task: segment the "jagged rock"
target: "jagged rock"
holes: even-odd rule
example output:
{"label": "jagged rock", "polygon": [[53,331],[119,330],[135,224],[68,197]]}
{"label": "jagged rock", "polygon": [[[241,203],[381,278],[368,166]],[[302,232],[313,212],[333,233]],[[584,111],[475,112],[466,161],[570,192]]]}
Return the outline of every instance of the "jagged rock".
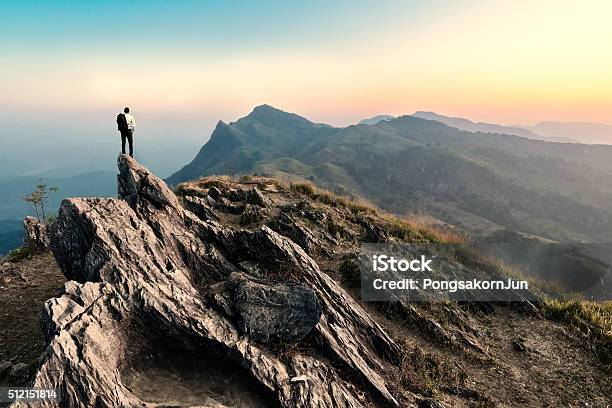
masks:
{"label": "jagged rock", "polygon": [[315,292],[303,285],[295,284],[279,284],[270,285],[259,283],[245,278],[239,274],[231,274],[230,279],[234,284],[233,294],[234,306],[240,318],[240,328],[255,340],[262,342],[274,341],[293,342],[300,339],[310,332],[319,321],[321,314],[321,308]]}
{"label": "jagged rock", "polygon": [[262,207],[267,207],[269,204],[269,200],[255,187],[253,187],[253,188],[247,191],[246,194],[245,201],[250,204],[256,205]]}
{"label": "jagged rock", "polygon": [[200,197],[190,196],[185,196],[183,199],[183,206],[190,211],[203,220],[213,220],[217,222],[218,218],[211,207],[209,202],[205,199]]}
{"label": "jagged rock", "polygon": [[49,239],[47,233],[47,229],[46,225],[42,223],[37,219],[28,215],[23,222],[25,231],[24,244],[26,247],[30,248],[35,251],[44,251],[48,250],[49,243]]}
{"label": "jagged rock", "polygon": [[219,200],[223,195],[222,193],[217,187],[213,186],[209,188],[207,195],[213,199],[215,200]]}
{"label": "jagged rock", "polygon": [[375,243],[383,243],[388,242],[391,240],[387,232],[382,228],[372,223],[366,219],[360,219],[359,224],[363,227],[364,233],[363,238],[364,242]]}
{"label": "jagged rock", "polygon": [[237,188],[229,188],[225,193],[225,194],[229,200],[236,202],[237,201],[245,201],[247,197],[247,193],[244,189],[240,188],[236,189]]}
{"label": "jagged rock", "polygon": [[207,195],[202,199],[204,199],[206,204],[210,207],[214,207],[217,203],[215,199],[208,195]]}
{"label": "jagged rock", "polygon": [[243,204],[235,204],[225,197],[221,196],[215,202],[213,206],[214,208],[229,214],[240,214],[244,212],[246,206]]}
{"label": "jagged rock", "polygon": [[[62,407],[135,407],[147,404],[147,394],[128,381],[143,370],[142,357],[150,353],[182,352],[204,356],[216,355],[216,364],[236,364],[253,387],[264,393],[271,406],[292,407],[364,407],[376,402],[376,406],[398,406],[389,390],[385,374],[388,362],[399,363],[400,350],[380,326],[293,241],[267,227],[251,230],[225,226],[213,220],[203,220],[182,206],[172,191],[158,178],[127,155],[118,159],[119,199],[73,198],[64,200],[50,233],[52,252],[67,279],[62,296],[46,301],[42,319],[46,346],[44,358],[33,383],[34,387],[58,389],[61,399],[31,402],[19,401],[13,406]],[[257,310],[271,311],[271,303],[256,304],[253,300],[263,296],[264,300],[283,300],[294,317],[306,315],[310,329],[309,346],[282,355],[270,348],[260,346],[250,334],[239,331],[241,318],[255,328],[263,328],[250,316]],[[245,278],[263,287],[246,284],[234,286],[232,301],[240,306],[236,316],[212,304],[206,294],[241,270],[244,262],[257,263],[261,276],[256,278],[243,271]],[[297,277],[302,287],[296,296],[288,286],[276,286],[275,280],[285,272]],[[314,327],[314,306],[316,298],[320,308],[320,318]],[[295,338],[307,329],[293,327]],[[305,380],[291,382],[296,376]]]}
{"label": "jagged rock", "polygon": [[[269,223],[270,228],[290,238],[309,253],[313,253],[317,251],[323,251],[324,253],[328,253],[325,248],[326,246],[322,241],[317,238],[305,224],[305,223],[284,212],[280,212],[278,216],[273,221]],[[331,237],[326,237],[324,237],[331,241]]]}

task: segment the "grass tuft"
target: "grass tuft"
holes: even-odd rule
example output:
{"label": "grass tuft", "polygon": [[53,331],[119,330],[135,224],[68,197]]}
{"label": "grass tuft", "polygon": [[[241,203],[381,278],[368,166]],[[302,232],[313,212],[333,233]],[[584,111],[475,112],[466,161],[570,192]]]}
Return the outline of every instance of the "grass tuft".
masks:
{"label": "grass tuft", "polygon": [[411,347],[406,344],[403,348],[404,353],[395,380],[401,387],[428,397],[436,395],[443,389],[463,387],[468,376],[463,371],[456,368],[450,362],[442,360],[434,354],[425,352],[418,347]]}
{"label": "grass tuft", "polygon": [[612,370],[612,301],[600,302],[572,300],[545,300],[543,304],[543,311],[548,318],[566,323],[577,329],[587,340],[589,346],[599,360],[608,370]]}

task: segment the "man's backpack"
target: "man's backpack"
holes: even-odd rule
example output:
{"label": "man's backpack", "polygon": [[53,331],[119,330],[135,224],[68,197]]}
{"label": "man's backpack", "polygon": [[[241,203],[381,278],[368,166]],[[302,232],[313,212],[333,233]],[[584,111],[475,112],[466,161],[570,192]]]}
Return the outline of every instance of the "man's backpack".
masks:
{"label": "man's backpack", "polygon": [[124,113],[120,113],[117,117],[117,121],[118,129],[120,132],[127,131],[128,129],[128,127],[127,120]]}

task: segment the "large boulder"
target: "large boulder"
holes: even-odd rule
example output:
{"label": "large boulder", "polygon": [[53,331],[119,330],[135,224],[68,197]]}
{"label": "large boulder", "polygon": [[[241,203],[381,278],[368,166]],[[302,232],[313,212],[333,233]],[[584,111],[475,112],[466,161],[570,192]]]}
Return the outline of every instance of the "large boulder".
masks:
{"label": "large boulder", "polygon": [[233,297],[234,307],[240,318],[239,324],[243,332],[247,333],[254,340],[263,342],[276,341],[291,343],[302,338],[310,332],[319,321],[321,314],[321,308],[316,293],[305,285],[280,283],[270,285],[253,281],[238,274],[232,274],[229,279],[234,281]]}

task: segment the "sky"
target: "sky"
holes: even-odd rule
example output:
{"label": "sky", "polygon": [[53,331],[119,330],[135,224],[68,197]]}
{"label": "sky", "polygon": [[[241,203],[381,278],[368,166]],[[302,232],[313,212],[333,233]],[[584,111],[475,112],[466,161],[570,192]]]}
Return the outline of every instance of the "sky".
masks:
{"label": "sky", "polygon": [[[98,170],[113,180],[120,141],[115,122],[116,114],[127,104],[136,118],[135,157],[159,176],[167,177],[192,160],[220,120],[232,122],[248,114],[256,105],[266,104],[307,117],[311,120],[342,127],[379,114],[403,115],[422,110],[493,123],[531,126],[541,121],[612,123],[612,2],[600,0],[565,1],[561,0],[468,0],[393,1],[335,0],[282,1],[132,0],[125,1],[0,0],[0,191],[15,181],[27,191],[38,177],[48,182]],[[7,216],[0,201],[0,219]]]}
{"label": "sky", "polygon": [[265,103],[305,116],[314,121],[343,126],[377,114],[408,114],[421,110],[503,124],[534,124],[542,120],[599,122],[612,124],[612,23],[612,2],[606,1],[360,1],[251,1],[247,2],[205,1],[4,1],[0,18],[0,139],[8,140],[13,129],[47,129],[47,137],[83,137],[84,128],[96,135],[114,131],[114,117],[121,107],[129,104],[143,130],[162,141],[171,133],[174,142],[185,140],[195,146],[208,137],[217,120],[232,121],[247,114],[254,106]]}

